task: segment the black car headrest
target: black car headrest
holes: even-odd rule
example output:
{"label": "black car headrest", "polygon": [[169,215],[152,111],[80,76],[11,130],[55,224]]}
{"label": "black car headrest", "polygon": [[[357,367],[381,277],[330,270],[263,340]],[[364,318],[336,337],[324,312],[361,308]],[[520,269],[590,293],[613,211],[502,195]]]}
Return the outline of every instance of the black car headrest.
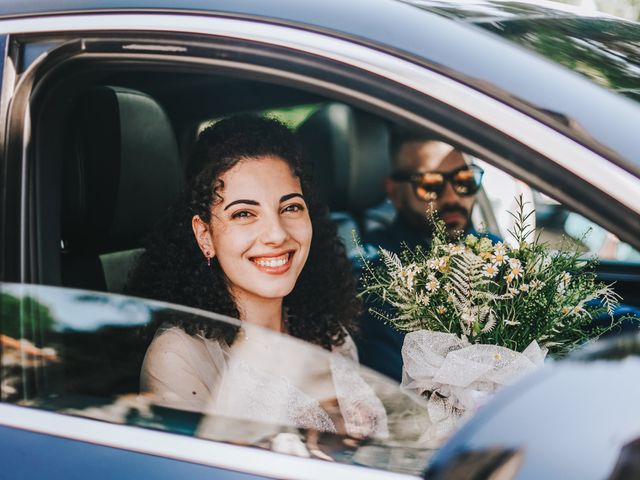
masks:
{"label": "black car headrest", "polygon": [[333,211],[362,211],[380,203],[385,197],[383,180],[389,169],[389,134],[387,125],[383,120],[370,114],[356,110],[346,105],[337,103],[330,103],[325,105],[311,115],[297,130],[311,164],[314,180],[323,199]]}
{"label": "black car headrest", "polygon": [[82,95],[71,115],[66,143],[67,152],[63,181],[62,212],[62,238],[68,249],[101,253],[135,247],[141,235],[149,231],[154,223],[174,200],[182,187],[183,177],[175,135],[166,112],[156,101],[144,93],[120,87],[105,86],[93,89]]}

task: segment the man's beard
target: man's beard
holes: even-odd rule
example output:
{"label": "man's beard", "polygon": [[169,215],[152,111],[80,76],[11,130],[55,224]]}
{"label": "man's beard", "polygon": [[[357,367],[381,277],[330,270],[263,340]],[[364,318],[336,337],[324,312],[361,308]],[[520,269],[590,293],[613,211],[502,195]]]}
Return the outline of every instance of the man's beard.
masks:
{"label": "man's beard", "polygon": [[[425,211],[422,215],[412,210],[406,209],[401,213],[404,217],[418,232],[426,240],[430,242],[434,232],[434,227],[430,219],[429,211]],[[441,220],[443,216],[449,213],[458,213],[464,216],[467,220],[464,226],[460,229],[447,226],[447,232],[450,240],[457,240],[463,234],[467,232],[470,226],[470,213],[468,209],[458,204],[445,204],[437,212],[437,217]]]}

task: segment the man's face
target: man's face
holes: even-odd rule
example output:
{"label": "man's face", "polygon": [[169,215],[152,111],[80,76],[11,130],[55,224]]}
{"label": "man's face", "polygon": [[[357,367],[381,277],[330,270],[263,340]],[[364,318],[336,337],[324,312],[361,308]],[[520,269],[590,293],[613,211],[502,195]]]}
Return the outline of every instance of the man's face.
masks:
{"label": "man's face", "polygon": [[[397,210],[415,229],[424,234],[430,234],[431,228],[427,219],[427,211],[433,209],[437,210],[439,216],[445,223],[450,234],[454,234],[467,228],[469,223],[471,211],[476,199],[475,195],[467,196],[459,196],[447,180],[442,192],[432,201],[421,200],[415,193],[412,184],[408,182],[397,182],[389,179],[386,186],[388,195]],[[394,165],[394,171],[411,172],[440,172],[447,173],[466,165],[461,153],[448,144],[437,141],[411,141],[403,144],[398,151]]]}

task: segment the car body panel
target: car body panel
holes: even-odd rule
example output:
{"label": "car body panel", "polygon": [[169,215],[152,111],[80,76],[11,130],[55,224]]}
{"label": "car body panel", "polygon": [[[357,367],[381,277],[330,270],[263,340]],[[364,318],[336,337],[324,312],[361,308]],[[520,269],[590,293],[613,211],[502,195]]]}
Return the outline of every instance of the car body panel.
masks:
{"label": "car body panel", "polygon": [[[143,454],[123,449],[83,442],[21,429],[0,426],[0,447],[3,470],[15,478],[29,478],[72,479],[91,478],[95,480],[152,478],[159,479],[191,478],[196,479],[244,480],[267,478],[198,464],[181,461],[156,455]],[[74,458],[74,462],[64,461],[69,458]]]}

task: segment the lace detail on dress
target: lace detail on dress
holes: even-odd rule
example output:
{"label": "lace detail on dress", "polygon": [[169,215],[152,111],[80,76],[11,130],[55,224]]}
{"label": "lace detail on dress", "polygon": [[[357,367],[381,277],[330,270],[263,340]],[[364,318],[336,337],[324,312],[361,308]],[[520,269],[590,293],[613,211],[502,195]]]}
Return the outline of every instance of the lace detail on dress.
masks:
{"label": "lace detail on dress", "polygon": [[[240,419],[272,425],[309,429],[330,433],[343,432],[356,437],[385,437],[389,434],[385,409],[373,390],[360,375],[355,344],[348,335],[344,344],[328,353],[299,340],[254,327],[230,347],[226,343],[199,336],[192,336],[176,327],[159,330],[146,354],[141,374],[141,390],[152,395],[156,402],[179,409],[189,409],[231,418]],[[334,411],[332,405],[339,408],[339,412]],[[344,421],[344,428],[337,424]]]}
{"label": "lace detail on dress", "polygon": [[307,396],[292,384],[286,377],[273,375],[261,371],[243,361],[236,361],[232,359],[224,378],[220,385],[219,394],[211,408],[216,414],[273,424],[335,433],[337,429],[327,413],[322,409],[317,401]]}
{"label": "lace detail on dress", "polygon": [[371,437],[386,438],[389,434],[386,411],[383,405],[371,387],[363,380],[358,371],[357,352],[355,345],[351,337],[347,337],[343,345],[334,349],[330,357],[330,365],[332,376],[340,411],[345,422],[345,427],[349,435],[361,438]]}

